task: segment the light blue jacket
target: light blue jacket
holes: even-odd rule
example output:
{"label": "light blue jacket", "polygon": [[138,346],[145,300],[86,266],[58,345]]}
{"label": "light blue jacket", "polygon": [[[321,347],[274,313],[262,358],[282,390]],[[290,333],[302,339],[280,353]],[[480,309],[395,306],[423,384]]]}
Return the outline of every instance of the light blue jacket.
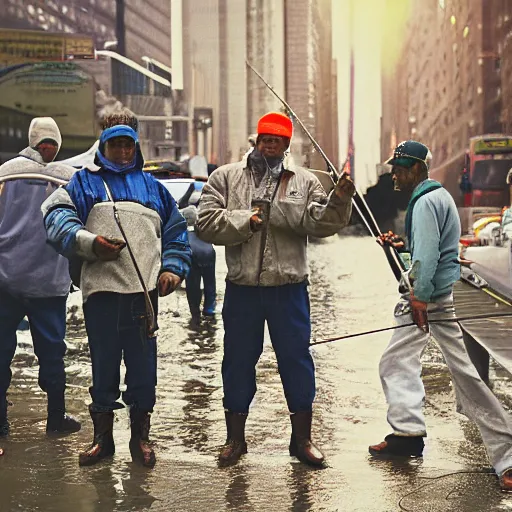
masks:
{"label": "light blue jacket", "polygon": [[[453,284],[460,279],[460,266],[457,261],[458,255],[458,246],[461,233],[460,219],[454,200],[445,189],[441,187],[421,196],[414,205],[411,232],[409,243],[412,265],[416,261],[420,262],[419,270],[414,281],[414,294],[420,300],[426,302],[432,302],[452,292]],[[413,196],[421,193],[422,189],[431,185],[432,180],[426,180],[419,184],[413,193]]]}
{"label": "light blue jacket", "polygon": [[512,212],[511,208],[507,208],[503,214],[501,223],[503,232],[507,234],[509,238],[512,238]]}

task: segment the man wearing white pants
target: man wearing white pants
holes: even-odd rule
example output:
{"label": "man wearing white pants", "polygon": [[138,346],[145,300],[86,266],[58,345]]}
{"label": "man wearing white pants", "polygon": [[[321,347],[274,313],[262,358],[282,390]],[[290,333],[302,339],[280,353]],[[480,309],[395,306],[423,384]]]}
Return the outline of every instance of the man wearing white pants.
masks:
{"label": "man wearing white pants", "polygon": [[[434,312],[442,318],[454,317],[453,286],[461,275],[457,259],[460,222],[455,204],[448,192],[438,183],[427,178],[431,155],[427,147],[415,141],[406,141],[397,146],[393,157],[387,162],[393,166],[392,172],[396,189],[412,193],[406,216],[406,232],[412,263],[418,265],[411,292],[403,295],[395,308],[395,318],[397,325],[413,322],[417,325],[395,330],[391,340],[382,357],[379,368],[381,380],[388,404],[388,422],[394,431],[382,443],[370,446],[369,451],[375,457],[399,456],[422,457],[426,427],[422,409],[425,396],[421,375],[421,357],[431,333],[435,337],[442,352],[451,375],[457,398],[458,410],[477,424],[491,462],[498,476],[503,490],[512,492],[512,419],[479,376],[466,351],[460,326],[455,321],[428,325],[428,314]],[[379,239],[380,244],[390,244],[400,250],[405,248],[405,242],[392,234],[384,234]]]}

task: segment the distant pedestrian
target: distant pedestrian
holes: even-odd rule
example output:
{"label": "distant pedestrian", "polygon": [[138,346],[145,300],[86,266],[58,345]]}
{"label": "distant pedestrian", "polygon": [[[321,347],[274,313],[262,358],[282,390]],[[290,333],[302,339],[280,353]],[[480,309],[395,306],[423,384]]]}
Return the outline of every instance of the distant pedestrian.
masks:
{"label": "distant pedestrian", "polygon": [[509,239],[512,239],[512,169],[510,169],[507,175],[506,180],[506,184],[509,188],[510,196],[509,205],[503,208],[502,213],[501,225],[503,234]]}
{"label": "distant pedestrian", "polygon": [[187,221],[189,240],[192,252],[192,262],[188,276],[186,280],[186,293],[190,311],[194,322],[197,322],[200,318],[202,298],[203,294],[201,290],[201,281],[203,282],[204,290],[204,300],[202,312],[203,316],[212,318],[215,314],[216,300],[216,254],[213,245],[198,238],[194,228],[197,218],[197,208],[191,205],[180,211]]}
{"label": "distant pedestrian", "polygon": [[212,163],[208,163],[207,166],[207,170],[208,176],[210,176],[212,172],[216,170],[219,167],[216,164]]}

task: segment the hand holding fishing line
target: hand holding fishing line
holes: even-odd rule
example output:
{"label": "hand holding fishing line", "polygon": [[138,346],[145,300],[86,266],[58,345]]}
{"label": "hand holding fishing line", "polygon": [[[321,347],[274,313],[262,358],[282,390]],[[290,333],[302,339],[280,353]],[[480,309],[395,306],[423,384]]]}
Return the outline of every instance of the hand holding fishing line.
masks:
{"label": "hand holding fishing line", "polygon": [[377,237],[376,241],[382,246],[388,245],[394,248],[398,251],[403,251],[406,249],[405,240],[391,231],[386,232],[388,233],[383,233]]}
{"label": "hand holding fishing line", "polygon": [[253,214],[250,218],[250,227],[253,232],[260,230],[263,226],[263,219],[262,217],[263,213],[261,208],[260,207],[256,207],[251,210]]}
{"label": "hand holding fishing line", "polygon": [[164,271],[160,276],[158,282],[159,296],[164,297],[172,293],[178,288],[182,281],[180,277],[168,271]]}
{"label": "hand holding fishing line", "polygon": [[410,298],[411,312],[413,321],[420,329],[426,333],[429,333],[428,314],[427,309],[428,303],[419,300],[413,295],[411,295]]}
{"label": "hand holding fishing line", "polygon": [[97,257],[102,261],[113,261],[118,259],[122,250],[127,244],[122,240],[114,239],[110,239],[99,235],[94,239],[93,246],[93,250]]}

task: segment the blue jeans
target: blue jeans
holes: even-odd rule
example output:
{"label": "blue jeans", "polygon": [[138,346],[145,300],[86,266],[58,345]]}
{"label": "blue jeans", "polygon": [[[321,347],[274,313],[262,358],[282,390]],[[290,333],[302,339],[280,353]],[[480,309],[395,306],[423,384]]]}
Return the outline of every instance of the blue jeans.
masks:
{"label": "blue jeans", "polygon": [[224,356],[222,364],[225,409],[237,413],[247,413],[256,391],[256,366],[263,349],[265,320],[267,321],[272,344],[275,351],[280,375],[288,407],[290,412],[311,411],[315,395],[315,373],[314,364],[309,347],[311,331],[309,303],[309,298],[306,283],[293,284],[273,287],[256,287],[236,285],[228,281],[224,300],[223,315],[225,332],[224,343]]}
{"label": "blue jeans", "polygon": [[203,314],[214,314],[216,302],[216,286],[215,265],[205,266],[199,266],[192,262],[189,274],[186,280],[186,292],[190,311],[193,316],[199,316],[202,297],[201,284],[201,279],[203,280],[204,288],[204,295]]}
{"label": "blue jeans", "polygon": [[[120,398],[120,371],[121,359],[124,358],[126,369],[125,383],[127,388],[123,395],[124,403],[152,413],[156,399],[155,390],[157,381],[156,348],[156,337],[148,338],[146,333],[144,316],[145,312],[144,294],[140,293],[130,294],[121,294],[109,292],[100,292],[89,296],[84,306],[84,315],[91,357],[93,383],[89,390],[93,401],[89,409],[94,412],[109,412],[124,406],[116,401]],[[157,315],[157,291],[153,290],[150,294],[155,312]]]}
{"label": "blue jeans", "polygon": [[63,359],[66,352],[65,336],[66,326],[66,296],[42,298],[23,298],[14,296],[0,289],[0,398],[5,395],[10,385],[12,374],[10,367],[16,350],[17,342],[16,330],[22,319],[26,316],[28,317],[35,353],[39,362],[39,373],[38,384],[44,392],[60,392],[64,390],[66,381],[64,363]]}

